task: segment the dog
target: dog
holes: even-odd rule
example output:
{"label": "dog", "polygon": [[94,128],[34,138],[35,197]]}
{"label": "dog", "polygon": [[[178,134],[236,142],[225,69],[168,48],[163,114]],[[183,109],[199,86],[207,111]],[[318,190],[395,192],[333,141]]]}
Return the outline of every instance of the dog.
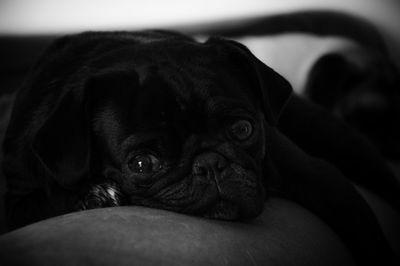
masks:
{"label": "dog", "polygon": [[160,31],[142,31],[138,32],[90,32],[63,37],[55,41],[44,53],[17,94],[11,119],[3,144],[4,154],[3,168],[7,178],[6,211],[10,228],[16,228],[49,217],[79,210],[126,205],[138,205],[224,220],[247,220],[257,217],[263,210],[265,200],[272,195],[284,197],[299,203],[323,219],[342,238],[359,264],[392,262],[393,256],[373,213],[351,182],[357,182],[373,190],[395,206],[399,206],[396,180],[382,159],[369,142],[325,111],[293,94],[291,86],[284,78],[260,61],[244,46],[234,41],[213,37],[202,43],[179,33]]}

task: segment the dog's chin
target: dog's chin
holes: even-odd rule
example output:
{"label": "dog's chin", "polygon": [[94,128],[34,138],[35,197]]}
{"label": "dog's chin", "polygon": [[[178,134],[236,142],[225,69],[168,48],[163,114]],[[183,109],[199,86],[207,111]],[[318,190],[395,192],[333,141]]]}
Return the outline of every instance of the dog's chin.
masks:
{"label": "dog's chin", "polygon": [[235,204],[231,202],[227,201],[220,201],[211,207],[204,213],[204,217],[213,219],[226,220],[238,220],[240,217],[240,212],[239,207]]}
{"label": "dog's chin", "polygon": [[214,219],[233,221],[234,220],[249,220],[254,218],[261,214],[263,210],[263,204],[258,207],[254,206],[251,206],[255,208],[246,208],[242,207],[235,203],[230,201],[222,200],[211,206],[203,215],[204,217]]}

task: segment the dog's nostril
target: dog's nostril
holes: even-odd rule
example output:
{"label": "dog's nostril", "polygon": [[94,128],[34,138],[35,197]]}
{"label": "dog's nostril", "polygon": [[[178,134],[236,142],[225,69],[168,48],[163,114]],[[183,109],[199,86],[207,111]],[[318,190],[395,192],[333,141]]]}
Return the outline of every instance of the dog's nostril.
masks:
{"label": "dog's nostril", "polygon": [[220,172],[227,167],[228,163],[226,159],[220,155],[215,153],[206,153],[198,156],[196,158],[194,162],[192,170],[194,175],[202,176],[206,176],[210,174],[212,172],[216,173],[215,174]]}
{"label": "dog's nostril", "polygon": [[209,173],[208,172],[207,168],[201,165],[197,164],[196,163],[193,167],[193,174],[196,175],[201,176],[205,176]]}
{"label": "dog's nostril", "polygon": [[215,165],[217,170],[224,170],[222,169],[226,168],[227,164],[227,162],[224,158],[220,158],[216,163]]}

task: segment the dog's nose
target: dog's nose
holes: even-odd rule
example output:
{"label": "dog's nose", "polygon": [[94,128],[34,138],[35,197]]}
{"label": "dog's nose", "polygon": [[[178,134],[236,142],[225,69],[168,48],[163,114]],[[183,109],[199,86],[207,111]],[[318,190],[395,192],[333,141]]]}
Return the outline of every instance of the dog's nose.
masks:
{"label": "dog's nose", "polygon": [[227,160],[221,155],[217,153],[213,152],[208,152],[210,153],[204,153],[199,155],[194,159],[192,171],[194,175],[201,176],[208,176],[212,173],[217,174],[221,172],[226,168],[227,164]]}

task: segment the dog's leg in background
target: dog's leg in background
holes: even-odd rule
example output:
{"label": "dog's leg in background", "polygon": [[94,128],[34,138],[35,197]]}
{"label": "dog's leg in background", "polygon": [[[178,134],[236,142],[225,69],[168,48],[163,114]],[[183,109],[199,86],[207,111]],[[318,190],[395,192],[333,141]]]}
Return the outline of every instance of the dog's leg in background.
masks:
{"label": "dog's leg in background", "polygon": [[89,209],[119,206],[123,204],[123,197],[119,188],[115,182],[109,181],[103,183],[92,185],[82,193],[73,192],[57,186],[52,186],[50,191],[46,192],[40,189],[36,189],[29,193],[26,193],[23,197],[19,196],[10,190],[6,193],[5,199],[7,203],[7,207],[6,212],[8,224],[8,230],[12,230],[31,223],[50,217],[67,213],[73,211],[77,211]]}
{"label": "dog's leg in background", "polygon": [[10,189],[6,192],[5,197],[6,206],[7,228],[9,231],[38,221],[50,217],[67,213],[72,211],[71,206],[77,205],[78,197],[76,193],[73,193],[58,186],[52,186],[51,190],[47,191],[37,188],[28,193],[19,194],[20,191]]}
{"label": "dog's leg in background", "polygon": [[400,184],[385,162],[383,158],[375,148],[363,135],[333,116],[327,111],[320,107],[297,96],[293,96],[290,100],[282,115],[278,126],[280,130],[296,144],[310,155],[327,160],[340,169],[346,178],[374,192],[391,204],[398,210],[400,210],[400,196],[397,191],[400,191]]}
{"label": "dog's leg in background", "polygon": [[391,248],[388,244],[381,230],[377,220],[368,204],[355,188],[336,167],[325,161],[308,155],[277,130],[270,128],[267,132],[269,154],[271,160],[281,178],[280,190],[283,196],[302,205],[324,220],[337,233],[352,252],[359,265],[395,265],[395,256]]}

